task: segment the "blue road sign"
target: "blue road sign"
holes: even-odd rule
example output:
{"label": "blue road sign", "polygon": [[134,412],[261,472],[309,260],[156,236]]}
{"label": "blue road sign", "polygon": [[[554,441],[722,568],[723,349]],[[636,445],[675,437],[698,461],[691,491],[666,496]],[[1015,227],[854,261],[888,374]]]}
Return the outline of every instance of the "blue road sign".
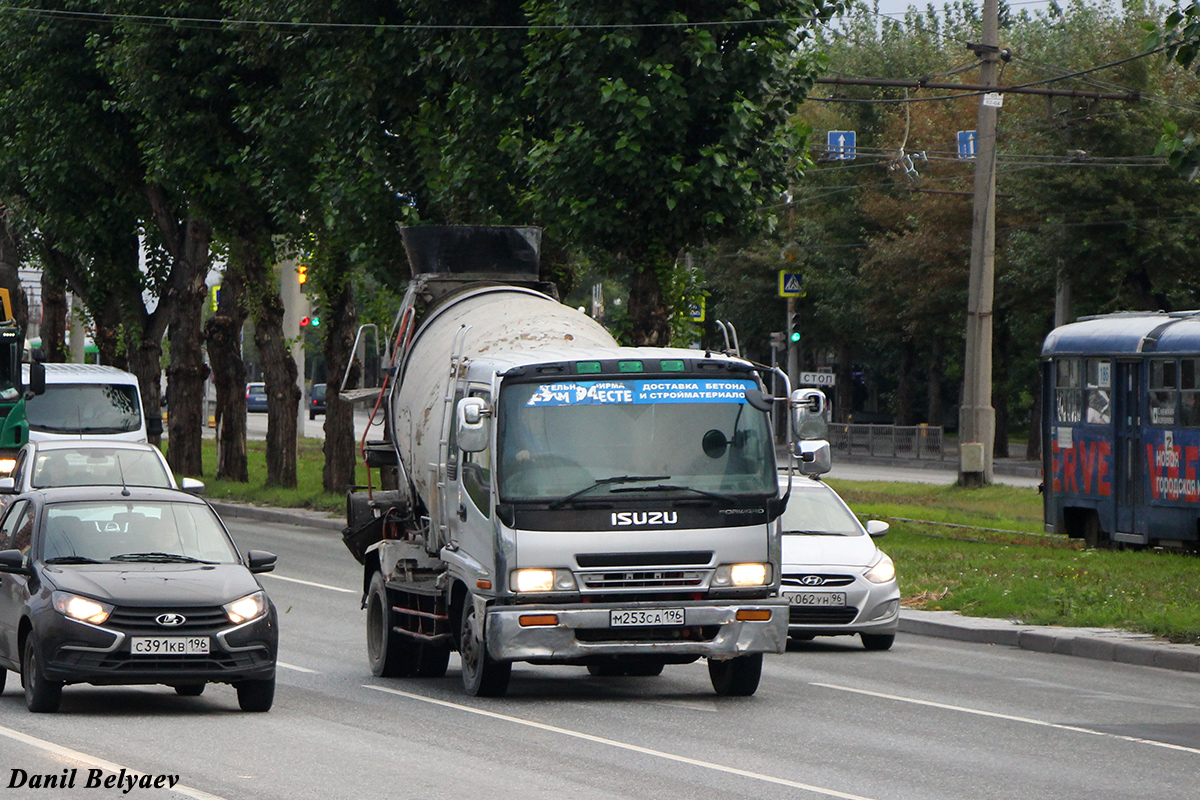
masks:
{"label": "blue road sign", "polygon": [[958,145],[958,158],[963,159],[970,159],[976,157],[976,147],[977,131],[973,130],[958,131],[957,135]]}
{"label": "blue road sign", "polygon": [[829,131],[827,135],[827,157],[836,160],[850,160],[856,158],[856,131]]}
{"label": "blue road sign", "polygon": [[803,278],[801,273],[782,271],[779,272],[779,297],[785,298],[790,297],[802,297],[805,293],[803,287]]}

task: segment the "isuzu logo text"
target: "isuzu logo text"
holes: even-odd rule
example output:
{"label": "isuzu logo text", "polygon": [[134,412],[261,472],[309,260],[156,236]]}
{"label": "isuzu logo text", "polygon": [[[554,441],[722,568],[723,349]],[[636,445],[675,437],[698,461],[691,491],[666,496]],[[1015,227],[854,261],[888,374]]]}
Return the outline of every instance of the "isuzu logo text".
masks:
{"label": "isuzu logo text", "polygon": [[649,512],[612,512],[611,517],[611,525],[616,526],[674,525],[678,523],[678,516],[676,511],[651,511]]}

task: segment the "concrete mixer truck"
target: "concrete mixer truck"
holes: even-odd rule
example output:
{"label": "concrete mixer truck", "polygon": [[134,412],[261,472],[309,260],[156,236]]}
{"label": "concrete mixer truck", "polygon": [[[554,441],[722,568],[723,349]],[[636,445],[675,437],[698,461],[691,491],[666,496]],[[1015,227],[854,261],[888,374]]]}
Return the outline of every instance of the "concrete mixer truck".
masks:
{"label": "concrete mixer truck", "polygon": [[[724,353],[689,349],[621,347],[597,321],[556,301],[553,287],[538,280],[538,228],[440,227],[403,230],[413,277],[395,320],[384,362],[386,379],[374,400],[386,436],[363,444],[367,467],[379,470],[380,486],[358,487],[348,495],[345,544],[362,565],[369,665],[376,676],[441,677],[452,651],[458,651],[465,692],[479,696],[505,695],[514,663],[577,665],[598,676],[655,676],[668,665],[706,660],[712,686],[719,695],[751,695],[759,684],[763,654],[785,650],[789,607],[780,596],[780,544],[775,521],[788,500],[778,492],[770,409],[787,410],[793,428],[824,413],[821,393],[806,389],[776,399],[765,390],[770,369]],[[828,444],[795,443],[802,471],[827,470]]]}

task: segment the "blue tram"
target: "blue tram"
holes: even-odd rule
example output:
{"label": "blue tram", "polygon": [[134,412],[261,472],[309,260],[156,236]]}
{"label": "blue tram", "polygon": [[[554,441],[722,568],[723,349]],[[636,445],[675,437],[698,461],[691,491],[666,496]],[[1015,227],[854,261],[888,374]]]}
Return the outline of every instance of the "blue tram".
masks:
{"label": "blue tram", "polygon": [[1200,533],[1200,311],[1178,312],[1124,312],[1084,318],[1051,331],[1042,349],[1044,515],[1047,530],[1083,539],[1089,547],[1105,547],[1117,543],[1196,550]]}

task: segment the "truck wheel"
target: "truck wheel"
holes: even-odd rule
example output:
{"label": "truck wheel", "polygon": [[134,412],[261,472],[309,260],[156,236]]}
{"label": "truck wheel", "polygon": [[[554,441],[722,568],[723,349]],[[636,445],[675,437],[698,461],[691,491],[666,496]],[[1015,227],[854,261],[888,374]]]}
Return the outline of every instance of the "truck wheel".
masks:
{"label": "truck wheel", "polygon": [[652,677],[660,675],[664,669],[664,663],[659,661],[649,660],[641,660],[629,664],[626,669],[626,675],[633,677]]}
{"label": "truck wheel", "polygon": [[439,678],[444,676],[447,670],[450,652],[449,647],[428,643],[421,643],[418,647],[418,651],[414,672],[417,677],[434,678]]}
{"label": "truck wheel", "polygon": [[462,679],[465,691],[472,696],[491,697],[501,697],[506,693],[511,674],[512,663],[508,662],[498,662],[488,654],[485,643],[477,638],[473,630],[473,622],[476,614],[473,599],[468,595],[465,600],[461,620],[459,652],[462,664]]}
{"label": "truck wheel", "polygon": [[22,675],[26,704],[29,711],[37,713],[53,713],[59,709],[63,684],[60,682],[47,680],[42,672],[35,637],[31,632],[26,639],[22,662]]}
{"label": "truck wheel", "polygon": [[726,660],[708,659],[708,668],[711,682],[716,693],[723,696],[749,696],[754,694],[760,682],[763,654],[759,653],[750,655],[741,656]]}
{"label": "truck wheel", "polygon": [[413,674],[416,670],[417,646],[415,641],[394,632],[392,606],[383,576],[380,572],[374,572],[368,593],[367,614],[367,633],[368,655],[373,675],[380,677],[401,677]]}
{"label": "truck wheel", "polygon": [[7,677],[8,672],[9,671],[3,668],[0,668],[0,693],[2,693],[4,689]]}

